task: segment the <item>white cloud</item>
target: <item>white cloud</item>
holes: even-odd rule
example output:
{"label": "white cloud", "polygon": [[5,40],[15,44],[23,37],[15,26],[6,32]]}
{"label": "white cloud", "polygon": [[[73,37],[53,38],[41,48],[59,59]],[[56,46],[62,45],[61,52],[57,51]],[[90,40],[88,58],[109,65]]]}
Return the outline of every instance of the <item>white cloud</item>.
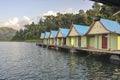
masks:
{"label": "white cloud", "polygon": [[[24,25],[27,24],[31,24],[33,22],[33,18],[32,20],[28,17],[27,16],[23,16],[21,19],[17,17],[11,18],[6,21],[7,22],[3,21],[3,19],[0,15],[0,27],[7,27],[12,28],[16,30],[24,29]],[[35,19],[35,20],[34,20],[36,24],[36,19],[37,19],[38,22],[38,18],[39,20],[40,18],[44,20],[46,18],[43,16],[49,16],[50,15],[57,16],[57,13],[59,12],[63,14],[70,13],[74,13],[74,12],[73,8],[69,8],[61,12],[60,11],[57,12],[53,11],[49,11],[41,15],[36,18]]]}
{"label": "white cloud", "polygon": [[58,16],[57,15],[58,12],[53,11],[49,11],[45,13],[43,13],[43,14],[38,16],[37,19],[42,19],[44,21],[45,20],[45,16],[50,16],[50,15],[54,16]]}
{"label": "white cloud", "polygon": [[43,14],[43,16],[49,16],[50,15],[57,16],[57,12],[52,11],[48,11],[48,12]]}
{"label": "white cloud", "polygon": [[0,27],[7,27],[12,28],[16,30],[18,30],[23,29],[25,24],[31,24],[32,22],[32,20],[26,16],[24,16],[24,17],[20,19],[16,17],[12,18],[11,18],[7,21],[6,22],[2,22],[0,23]]}
{"label": "white cloud", "polygon": [[49,16],[50,15],[57,16],[57,14],[58,12],[62,13],[63,14],[70,13],[74,13],[74,12],[73,8],[68,8],[63,11],[61,12],[60,11],[57,12],[53,11],[49,11],[46,13],[45,13],[42,15],[40,16]]}
{"label": "white cloud", "polygon": [[73,10],[73,8],[68,8],[63,12],[66,13],[74,13]]}
{"label": "white cloud", "polygon": [[58,12],[52,11],[52,10],[42,14],[43,15],[38,16],[37,18],[41,19],[40,18],[43,20],[45,19],[45,16],[51,16],[49,15],[57,16],[57,13],[62,13],[63,14],[70,13],[74,13],[74,12],[73,8],[69,8],[65,9],[65,10],[60,12],[59,10]]}

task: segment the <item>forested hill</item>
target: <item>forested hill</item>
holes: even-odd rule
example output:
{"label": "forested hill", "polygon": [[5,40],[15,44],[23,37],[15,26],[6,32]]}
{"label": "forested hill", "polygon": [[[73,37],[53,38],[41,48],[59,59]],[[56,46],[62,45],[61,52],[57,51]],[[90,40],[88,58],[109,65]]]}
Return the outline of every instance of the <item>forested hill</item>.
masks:
{"label": "forested hill", "polygon": [[39,23],[38,24],[34,24],[34,22],[30,25],[25,25],[26,29],[25,30],[21,30],[17,32],[13,39],[14,40],[22,40],[35,39],[39,39],[40,35],[40,33],[45,31],[56,30],[61,27],[71,28],[70,27],[72,22],[74,24],[79,24],[90,25],[92,23],[94,15],[95,16],[101,16],[103,18],[107,19],[120,21],[120,14],[116,15],[113,16],[113,14],[120,10],[119,8],[115,7],[108,6],[106,5],[102,5],[102,6],[97,3],[94,3],[92,7],[93,8],[89,10],[88,9],[85,13],[84,10],[78,10],[80,11],[76,14],[70,13],[63,14],[61,13],[57,13],[57,16],[43,16],[45,17],[44,21],[43,19],[39,19]]}
{"label": "forested hill", "polygon": [[17,31],[11,28],[3,27],[1,27],[0,30],[0,41],[9,40],[10,40],[15,36],[16,32]]}

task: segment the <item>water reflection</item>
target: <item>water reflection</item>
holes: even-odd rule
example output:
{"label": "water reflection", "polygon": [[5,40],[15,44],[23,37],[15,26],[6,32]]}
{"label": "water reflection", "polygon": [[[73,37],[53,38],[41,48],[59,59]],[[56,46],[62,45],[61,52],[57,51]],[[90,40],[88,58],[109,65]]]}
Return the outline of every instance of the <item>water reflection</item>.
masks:
{"label": "water reflection", "polygon": [[11,80],[119,80],[120,78],[120,70],[119,66],[111,64],[102,60],[101,57],[99,60],[98,57],[90,55],[81,55],[85,53],[75,53],[77,54],[65,52],[59,51],[51,50],[44,48],[39,47],[34,44],[36,43],[32,43],[6,42],[1,42],[0,45],[0,79]]}

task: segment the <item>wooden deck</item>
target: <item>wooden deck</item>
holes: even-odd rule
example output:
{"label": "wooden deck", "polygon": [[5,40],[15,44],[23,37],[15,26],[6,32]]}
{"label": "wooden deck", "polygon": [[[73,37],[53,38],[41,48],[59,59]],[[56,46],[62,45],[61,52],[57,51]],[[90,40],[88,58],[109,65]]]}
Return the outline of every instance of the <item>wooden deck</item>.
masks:
{"label": "wooden deck", "polygon": [[102,54],[120,54],[120,51],[116,51],[112,50],[110,52],[110,50],[98,49],[80,49],[82,50],[90,52],[93,52],[94,55],[95,53]]}
{"label": "wooden deck", "polygon": [[47,47],[47,45],[49,49],[51,46],[57,47],[56,48],[56,49],[69,51],[73,53],[74,52],[78,52],[82,51],[86,52],[90,54],[97,54],[101,55],[102,54],[115,54],[119,55],[120,54],[120,50],[118,51],[111,50],[103,49],[94,49],[82,48],[74,47],[64,46],[52,45],[45,44],[41,43],[36,43],[36,45],[43,47]]}

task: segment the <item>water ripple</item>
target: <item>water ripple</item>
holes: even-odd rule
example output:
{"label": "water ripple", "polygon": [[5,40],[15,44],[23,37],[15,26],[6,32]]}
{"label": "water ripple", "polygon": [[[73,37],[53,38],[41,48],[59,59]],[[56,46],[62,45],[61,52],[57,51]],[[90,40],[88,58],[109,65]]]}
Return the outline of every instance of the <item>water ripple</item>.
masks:
{"label": "water ripple", "polygon": [[[0,80],[120,80],[120,70],[119,66],[111,64],[107,62],[102,62],[102,60],[98,60],[97,58],[90,55],[84,55],[84,56],[79,53],[75,54],[73,54],[66,52],[51,50],[44,48],[39,47],[35,45],[35,43],[14,42],[0,42]],[[82,54],[84,54],[83,52]]]}

